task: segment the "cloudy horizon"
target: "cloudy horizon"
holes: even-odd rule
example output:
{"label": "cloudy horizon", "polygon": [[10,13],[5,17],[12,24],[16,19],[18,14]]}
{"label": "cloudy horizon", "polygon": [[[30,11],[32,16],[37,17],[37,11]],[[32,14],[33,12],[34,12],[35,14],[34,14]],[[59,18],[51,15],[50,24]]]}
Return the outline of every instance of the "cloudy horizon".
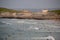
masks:
{"label": "cloudy horizon", "polygon": [[60,8],[60,0],[0,0],[0,7],[2,7],[14,9],[20,9],[18,8],[25,9],[41,9],[54,8]]}

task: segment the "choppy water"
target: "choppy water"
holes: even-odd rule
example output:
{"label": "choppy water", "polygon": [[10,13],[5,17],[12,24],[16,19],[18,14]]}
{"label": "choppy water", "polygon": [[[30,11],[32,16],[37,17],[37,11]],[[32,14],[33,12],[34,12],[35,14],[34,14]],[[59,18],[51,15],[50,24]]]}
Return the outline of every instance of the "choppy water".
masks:
{"label": "choppy water", "polygon": [[[60,40],[60,21],[55,21],[55,20],[33,20],[31,19],[31,20],[30,19],[0,19],[0,40],[33,40],[32,38],[34,37],[37,38],[37,37],[47,37],[47,36],[53,36],[56,40]],[[37,40],[42,40],[42,39],[37,39]],[[35,40],[35,39],[34,40]]]}

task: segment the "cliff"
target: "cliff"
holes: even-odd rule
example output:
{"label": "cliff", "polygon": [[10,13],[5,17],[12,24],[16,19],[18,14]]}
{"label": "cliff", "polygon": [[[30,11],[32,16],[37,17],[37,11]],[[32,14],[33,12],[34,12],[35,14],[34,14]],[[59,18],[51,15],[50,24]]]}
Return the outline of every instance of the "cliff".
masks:
{"label": "cliff", "polygon": [[19,11],[11,9],[1,8],[0,9],[0,18],[18,18],[22,19],[20,18],[24,19],[22,18],[31,19],[60,19],[60,11],[55,10],[57,11],[53,10],[55,11],[48,11],[47,13],[45,9],[43,12],[32,12],[28,10],[21,10]]}

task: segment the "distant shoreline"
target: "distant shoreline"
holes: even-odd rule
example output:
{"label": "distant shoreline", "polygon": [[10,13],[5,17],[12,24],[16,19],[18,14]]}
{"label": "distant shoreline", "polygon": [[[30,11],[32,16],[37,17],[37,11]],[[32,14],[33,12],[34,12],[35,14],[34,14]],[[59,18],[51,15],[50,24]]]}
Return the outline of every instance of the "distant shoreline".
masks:
{"label": "distant shoreline", "polygon": [[48,9],[44,9],[40,11],[40,10],[37,12],[33,12],[29,10],[24,9],[22,10],[18,10],[20,11],[11,9],[4,8],[0,8],[0,18],[4,18],[13,19],[30,19],[43,20],[60,20],[60,10],[51,10],[49,11]]}

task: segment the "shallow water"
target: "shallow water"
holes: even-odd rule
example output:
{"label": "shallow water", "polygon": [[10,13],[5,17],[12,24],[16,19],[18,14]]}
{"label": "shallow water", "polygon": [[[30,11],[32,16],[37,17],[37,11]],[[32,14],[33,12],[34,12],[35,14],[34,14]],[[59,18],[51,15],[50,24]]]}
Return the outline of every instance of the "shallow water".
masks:
{"label": "shallow water", "polygon": [[[36,20],[30,19],[32,20],[28,19],[0,19],[0,40],[34,40],[30,38],[37,37],[35,38],[40,37],[42,37],[53,36],[56,40],[60,40],[60,21],[50,20]],[[39,40],[43,40],[41,39],[36,39]]]}

